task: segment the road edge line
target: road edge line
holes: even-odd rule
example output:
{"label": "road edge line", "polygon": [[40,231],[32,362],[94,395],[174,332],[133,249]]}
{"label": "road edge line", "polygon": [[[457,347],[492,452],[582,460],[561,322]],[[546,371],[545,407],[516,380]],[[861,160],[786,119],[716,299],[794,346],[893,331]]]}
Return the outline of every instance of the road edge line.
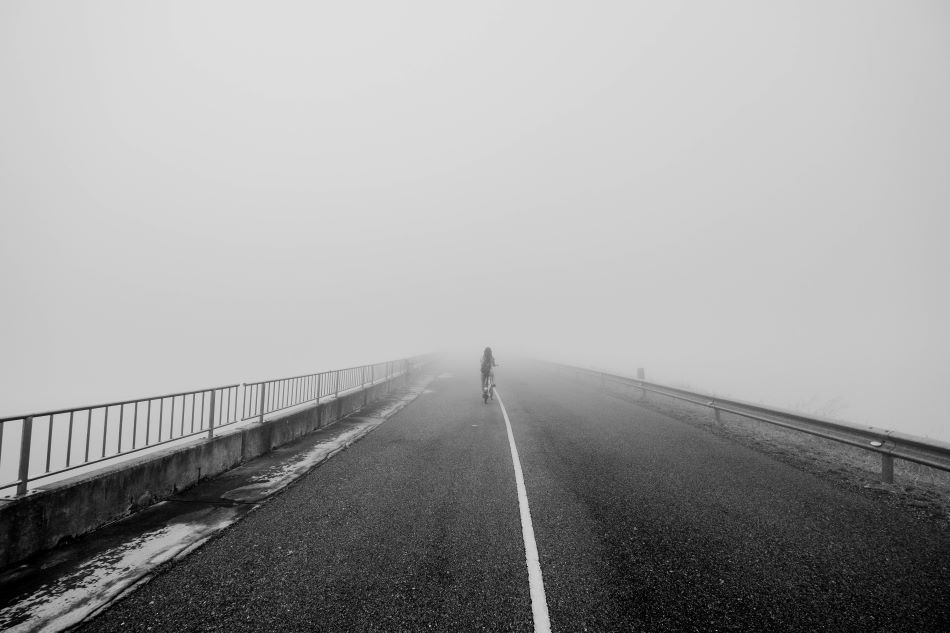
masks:
{"label": "road edge line", "polygon": [[550,633],[551,628],[542,575],[524,479],[519,456],[515,442],[509,416],[498,391],[494,388],[494,393],[497,399],[505,421],[514,469],[519,503],[521,523],[527,563],[534,628],[535,633]]}

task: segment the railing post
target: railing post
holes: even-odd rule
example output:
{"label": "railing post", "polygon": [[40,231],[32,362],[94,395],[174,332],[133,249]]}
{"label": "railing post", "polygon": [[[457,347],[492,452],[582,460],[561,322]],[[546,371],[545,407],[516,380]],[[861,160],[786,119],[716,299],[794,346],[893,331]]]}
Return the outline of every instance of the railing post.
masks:
{"label": "railing post", "polygon": [[335,387],[334,398],[337,399],[339,398],[340,374],[340,370],[335,370]]}
{"label": "railing post", "polygon": [[362,386],[363,394],[363,406],[367,405],[368,394],[368,390],[366,386],[366,366],[363,366],[361,373]]}
{"label": "railing post", "polygon": [[894,481],[894,459],[892,455],[884,453],[881,454],[881,483],[892,484]]}
{"label": "railing post", "polygon": [[33,416],[29,416],[23,419],[20,452],[20,459],[18,473],[18,480],[16,496],[26,495],[28,483],[30,454],[31,450],[32,428]]}
{"label": "railing post", "polygon": [[210,405],[209,418],[209,424],[208,437],[211,438],[213,437],[214,426],[214,422],[216,399],[216,390],[212,388],[211,393]]}
{"label": "railing post", "polygon": [[317,373],[317,378],[316,403],[318,406],[320,402],[321,393],[322,379],[322,373]]}
{"label": "railing post", "polygon": [[266,391],[266,382],[260,384],[260,391],[259,414],[259,422],[263,424],[264,418],[265,409]]}

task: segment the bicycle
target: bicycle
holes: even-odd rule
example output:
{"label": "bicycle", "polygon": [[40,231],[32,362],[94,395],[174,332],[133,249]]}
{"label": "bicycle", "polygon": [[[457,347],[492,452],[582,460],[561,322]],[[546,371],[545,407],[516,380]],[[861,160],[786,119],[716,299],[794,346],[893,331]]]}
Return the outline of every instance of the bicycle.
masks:
{"label": "bicycle", "polygon": [[494,372],[491,368],[488,373],[482,375],[482,391],[483,403],[486,405],[489,399],[493,400],[494,390]]}

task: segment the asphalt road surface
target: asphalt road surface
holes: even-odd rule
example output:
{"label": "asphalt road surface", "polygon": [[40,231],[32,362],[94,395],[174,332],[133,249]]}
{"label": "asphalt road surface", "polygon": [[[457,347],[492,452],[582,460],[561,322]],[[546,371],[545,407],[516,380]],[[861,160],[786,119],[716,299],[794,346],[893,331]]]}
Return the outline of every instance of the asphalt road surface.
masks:
{"label": "asphalt road surface", "polygon": [[[944,525],[908,513],[646,408],[602,393],[595,382],[539,365],[509,365],[496,369],[496,379],[508,413],[521,462],[552,631],[950,631],[950,538]],[[480,401],[477,360],[469,367],[448,368],[418,399],[357,444],[333,458],[242,521],[86,625],[84,631],[533,631],[532,604],[512,455],[500,406]]]}

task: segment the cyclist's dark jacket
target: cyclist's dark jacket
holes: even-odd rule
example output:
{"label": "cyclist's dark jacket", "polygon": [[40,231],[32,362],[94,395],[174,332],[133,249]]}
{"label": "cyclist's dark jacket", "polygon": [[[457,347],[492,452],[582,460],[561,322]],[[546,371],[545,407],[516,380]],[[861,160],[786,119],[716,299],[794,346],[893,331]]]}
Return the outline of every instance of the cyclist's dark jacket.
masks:
{"label": "cyclist's dark jacket", "polygon": [[481,372],[484,374],[488,374],[495,363],[492,355],[483,355],[481,362]]}

